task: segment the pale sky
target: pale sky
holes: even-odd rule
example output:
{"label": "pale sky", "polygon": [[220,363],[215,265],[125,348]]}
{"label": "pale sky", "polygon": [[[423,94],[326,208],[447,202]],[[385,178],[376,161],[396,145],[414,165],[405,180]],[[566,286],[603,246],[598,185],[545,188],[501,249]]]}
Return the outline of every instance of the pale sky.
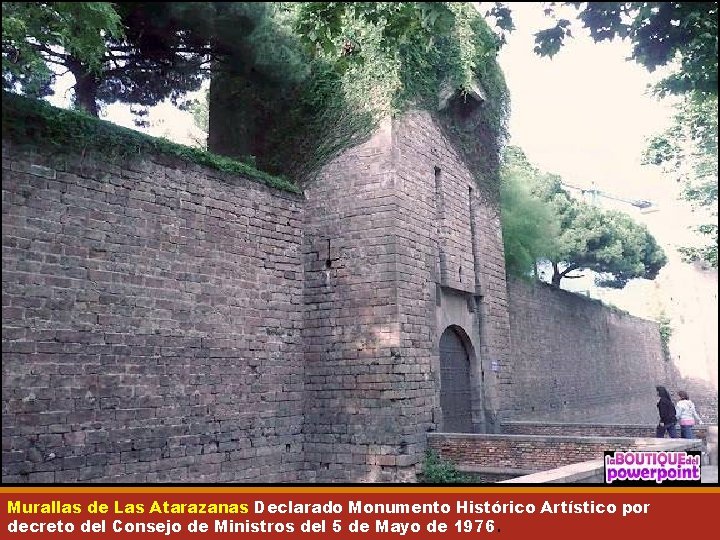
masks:
{"label": "pale sky", "polygon": [[650,198],[644,189],[655,187],[656,173],[654,169],[639,166],[645,139],[668,126],[671,111],[669,105],[649,95],[646,85],[658,79],[637,63],[625,60],[631,53],[631,45],[619,41],[595,43],[578,23],[573,26],[573,38],[552,58],[538,56],[533,52],[535,32],[552,24],[543,14],[541,3],[511,3],[516,30],[509,35],[508,44],[502,48],[499,57],[511,93],[512,109],[510,128],[512,143],[523,148],[531,161],[541,169],[560,174],[568,183],[588,185],[594,181],[600,189],[612,190],[624,194],[642,194]]}
{"label": "pale sky", "polygon": [[674,98],[660,99],[650,93],[647,86],[658,81],[666,70],[661,69],[652,74],[636,62],[625,59],[631,55],[631,43],[619,41],[595,43],[569,10],[567,16],[573,23],[573,36],[553,58],[540,57],[533,52],[534,33],[553,24],[543,13],[541,3],[510,3],[516,28],[508,37],[508,43],[501,49],[499,59],[511,94],[510,143],[520,146],[534,165],[544,171],[560,174],[567,184],[589,188],[594,183],[598,189],[622,198],[651,200],[654,212],[642,214],[632,205],[601,199],[605,206],[625,211],[646,224],[662,244],[690,243],[696,237],[687,227],[702,220],[685,202],[678,200],[680,185],[663,175],[658,167],[640,164],[647,139],[669,128],[673,114]]}

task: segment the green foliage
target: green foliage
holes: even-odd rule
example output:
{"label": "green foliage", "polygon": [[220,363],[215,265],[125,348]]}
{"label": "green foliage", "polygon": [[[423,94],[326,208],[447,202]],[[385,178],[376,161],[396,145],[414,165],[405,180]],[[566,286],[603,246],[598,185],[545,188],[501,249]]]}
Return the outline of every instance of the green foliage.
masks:
{"label": "green foliage", "polygon": [[665,174],[683,184],[683,198],[691,202],[695,207],[708,213],[714,221],[697,227],[697,232],[706,240],[704,246],[680,248],[688,261],[704,260],[717,268],[718,230],[717,220],[718,212],[718,106],[717,96],[709,96],[696,93],[686,95],[677,108],[672,125],[666,132],[651,139],[645,153],[644,162],[661,166]]}
{"label": "green foliage", "polygon": [[428,449],[423,463],[422,478],[422,483],[436,484],[455,483],[467,483],[471,482],[471,476],[459,473],[453,464],[443,459],[434,451]]}
{"label": "green foliage", "polygon": [[166,140],[156,138],[97,119],[81,112],[59,109],[41,101],[3,92],[2,105],[2,124],[3,138],[7,138],[17,145],[34,148],[41,144],[62,155],[81,155],[96,154],[99,159],[124,159],[146,155],[168,155],[226,172],[237,173],[272,187],[296,193],[301,192],[296,185],[283,178],[279,178],[258,170],[247,164],[200,150],[176,144]]}
{"label": "green foliage", "polygon": [[631,278],[654,279],[667,261],[664,252],[645,226],[637,223],[625,213],[614,211],[602,211],[595,207],[579,202],[575,208],[571,226],[561,232],[558,260],[567,263],[564,276],[573,268],[585,268],[604,275],[596,281],[599,286],[618,288],[624,287]]}
{"label": "green foliage", "polygon": [[659,327],[659,332],[661,341],[661,345],[664,357],[666,360],[670,360],[670,352],[669,345],[673,332],[670,319],[664,312],[660,314],[657,320]]}
{"label": "green foliage", "polygon": [[[346,22],[350,20],[363,21],[379,29],[378,49],[391,53],[402,46],[410,44],[425,44],[426,51],[433,46],[432,40],[437,36],[451,31],[455,22],[455,12],[449,3],[437,2],[302,2],[298,13],[297,28],[306,46],[319,49],[328,54],[335,54],[340,38],[348,39]],[[360,46],[359,55],[368,56],[362,52],[362,44],[355,43]],[[348,43],[343,41],[343,47],[347,47]]]}
{"label": "green foliage", "polygon": [[501,170],[501,189],[502,229],[506,270],[508,274],[520,278],[527,279],[535,274],[536,261],[543,259],[550,259],[554,252],[555,242],[560,233],[559,221],[551,206],[530,191],[537,172],[531,169],[522,150],[516,147],[506,147],[504,161]]}
{"label": "green foliage", "polygon": [[551,57],[558,53],[563,45],[565,37],[571,37],[570,22],[566,19],[559,19],[554,27],[542,30],[535,34],[536,44],[533,51],[538,55]]}
{"label": "green foliage", "polygon": [[207,148],[207,138],[209,130],[209,90],[203,93],[200,99],[196,100],[189,106],[188,110],[192,117],[194,127],[200,132],[200,136],[193,136],[195,146],[205,149]]}
{"label": "green foliage", "polygon": [[[140,124],[145,108],[168,98],[175,104],[185,105],[181,100],[187,92],[197,90],[211,71],[237,71],[251,66],[260,73],[277,66],[267,65],[267,58],[278,57],[278,50],[269,55],[267,49],[278,42],[260,39],[273,4],[248,2],[161,2],[83,3],[52,2],[48,3],[11,3],[11,17],[6,21],[4,3],[3,72],[7,89],[28,93],[35,81],[44,80],[44,96],[50,93],[51,73],[47,65],[63,66],[75,76],[75,105],[96,117],[102,105],[119,102],[136,105]],[[9,30],[9,39],[5,38],[5,27]],[[30,78],[25,72],[36,74]]]}
{"label": "green foliage", "polygon": [[[463,95],[479,80],[488,96],[480,120],[455,130],[459,143],[475,161],[478,175],[491,180],[497,176],[497,157],[505,132],[507,89],[495,59],[499,40],[469,3],[376,3],[126,2],[122,3],[9,3],[8,16],[4,17],[3,68],[7,88],[38,96],[49,94],[52,75],[49,65],[65,66],[76,77],[75,106],[97,117],[101,105],[120,101],[142,107],[134,109],[141,125],[145,108],[169,97],[176,105],[190,90],[196,90],[212,68],[217,86],[223,87],[225,104],[217,115],[210,114],[210,148],[229,138],[222,153],[257,156],[266,168],[298,177],[372,133],[379,119],[417,105],[434,111],[442,85]],[[238,120],[228,118],[233,109],[239,109]],[[237,145],[226,135],[238,135]],[[235,145],[239,151],[226,152]],[[222,133],[223,124],[231,132]],[[503,18],[502,8],[495,15]]]}
{"label": "green foliage", "polygon": [[[530,164],[521,150],[510,148],[506,153],[505,171],[527,186],[532,198],[519,199],[523,205],[533,204],[530,211],[541,217],[536,231],[529,224],[519,231],[510,231],[515,236],[528,235],[517,240],[511,236],[510,256],[525,261],[520,271],[529,269],[529,258],[537,253],[551,262],[553,269],[552,285],[559,286],[563,278],[574,278],[573,271],[583,269],[591,270],[601,275],[596,282],[598,286],[621,288],[632,278],[654,279],[667,261],[664,252],[644,225],[638,224],[625,213],[614,211],[605,211],[573,198],[563,189],[561,177],[555,175],[542,173]],[[504,207],[511,225],[525,209]],[[513,273],[518,265],[512,258],[508,264]],[[546,206],[542,210],[535,204],[538,199]],[[518,203],[517,199],[506,199],[506,204]]]}
{"label": "green foliage", "polygon": [[3,89],[19,88],[30,95],[47,95],[54,76],[47,63],[58,63],[54,50],[62,49],[77,62],[84,64],[90,72],[100,71],[103,59],[107,52],[107,40],[112,38],[119,39],[123,34],[120,17],[110,2],[3,2],[2,26],[3,30],[2,49]]}
{"label": "green foliage", "polygon": [[[498,39],[472,7],[465,3],[280,3],[276,20],[276,32],[291,33],[297,43],[296,49],[303,52],[308,76],[291,81],[264,81],[250,75],[235,77],[229,82],[217,78],[212,84],[224,84],[225,88],[214,101],[211,87],[210,138],[212,148],[238,138],[229,150],[256,155],[262,166],[300,179],[344,149],[361,141],[374,131],[380,118],[400,113],[414,106],[436,111],[440,89],[446,85],[463,96],[478,79],[487,94],[487,102],[477,123],[454,131],[449,127],[456,122],[448,120],[445,125],[469,155],[481,155],[476,167],[479,175],[490,180],[497,178],[497,156],[504,136],[507,111],[507,89],[496,59]],[[228,118],[237,102],[245,104],[225,133],[216,134],[213,118]],[[237,125],[243,125],[242,133],[232,133]]]}
{"label": "green foliage", "polygon": [[[592,37],[596,42],[618,38],[629,39],[633,46],[632,59],[651,71],[679,60],[679,67],[658,85],[657,89],[661,96],[667,93],[678,94],[692,91],[717,95],[718,41],[718,2],[564,2],[563,5],[573,7],[584,27],[589,29]],[[554,26],[537,33],[535,50],[538,54],[551,56],[558,52],[567,37],[571,36],[571,23],[566,19],[558,19]],[[554,17],[554,8],[547,8],[546,14]]]}

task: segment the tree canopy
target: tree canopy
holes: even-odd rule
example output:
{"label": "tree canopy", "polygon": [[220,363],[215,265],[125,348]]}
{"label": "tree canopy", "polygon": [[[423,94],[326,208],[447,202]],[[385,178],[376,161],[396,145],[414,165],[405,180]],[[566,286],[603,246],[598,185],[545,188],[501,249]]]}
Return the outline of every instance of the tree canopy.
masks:
{"label": "tree canopy", "polygon": [[52,93],[51,85],[56,77],[50,65],[58,64],[67,69],[71,68],[63,60],[71,57],[76,63],[86,66],[88,72],[96,73],[101,70],[103,59],[107,52],[107,39],[122,39],[123,33],[120,17],[112,5],[106,2],[54,2],[46,3],[24,2],[3,2],[2,29],[2,64],[4,89],[18,89],[30,95],[41,97]]}
{"label": "tree canopy", "polygon": [[526,275],[533,272],[537,259],[549,260],[553,268],[552,285],[559,286],[563,278],[578,277],[575,270],[592,270],[600,275],[596,281],[599,286],[623,288],[631,278],[654,279],[667,260],[664,252],[644,225],[636,223],[630,216],[621,212],[604,210],[573,198],[562,186],[562,179],[557,175],[542,173],[529,163],[521,149],[511,147],[506,150],[503,168],[503,230],[508,271],[516,275]]}
{"label": "tree canopy", "polygon": [[682,247],[681,249],[688,261],[705,260],[716,268],[718,264],[717,252],[718,248],[718,106],[717,96],[704,96],[696,93],[687,95],[676,107],[676,112],[672,125],[666,132],[651,139],[645,153],[645,163],[661,166],[665,174],[683,185],[683,198],[708,214],[709,221],[696,229],[704,240],[704,246]]}
{"label": "tree canopy", "polygon": [[555,243],[560,233],[560,223],[553,207],[533,192],[533,181],[539,172],[533,169],[520,149],[510,146],[505,149],[505,157],[501,170],[501,194],[502,226],[506,271],[515,277],[528,278],[535,274],[536,264],[538,260],[549,260],[555,252]]}
{"label": "tree canopy", "polygon": [[[121,3],[95,2],[4,2],[3,7],[3,74],[5,87],[18,87],[35,95],[48,94],[54,73],[48,65],[63,66],[76,76],[77,105],[95,115],[98,104],[116,101],[148,106],[168,97],[176,100],[186,92],[197,88],[201,79],[222,60],[263,71],[267,62],[286,61],[285,69],[294,63],[292,51],[273,53],[265,43],[275,43],[273,32],[255,32],[258,27],[268,28],[268,15],[283,10],[296,12],[295,33],[308,50],[317,48],[346,60],[362,61],[369,57],[364,47],[367,33],[357,32],[359,20],[379,31],[377,43],[368,50],[397,51],[407,46],[427,51],[448,36],[468,33],[458,24],[459,2],[302,2],[298,3],[234,2],[125,2]],[[564,2],[597,41],[625,38],[633,43],[632,58],[650,70],[675,62],[678,68],[662,82],[659,91],[677,93],[695,91],[717,95],[717,2],[654,3]],[[571,34],[572,21],[555,15],[559,6],[550,3],[545,13],[556,24],[536,33],[536,53],[546,55],[556,54]],[[494,3],[485,15],[494,21],[501,34],[487,33],[488,54],[493,54],[504,42],[503,32],[513,30],[512,9],[503,3]],[[466,88],[471,79],[467,76],[460,86]]]}
{"label": "tree canopy", "polygon": [[[590,32],[592,38],[597,42],[618,38],[630,40],[633,47],[631,58],[652,72],[659,66],[672,65],[672,73],[660,82],[657,89],[662,96],[666,93],[679,94],[687,92],[697,92],[717,95],[718,41],[718,2],[563,2],[562,5],[575,9],[577,18]],[[558,52],[567,38],[572,36],[572,22],[564,18],[557,18],[553,6],[546,9],[547,16],[555,19],[555,26],[537,32],[535,50],[538,54],[552,56]]]}
{"label": "tree canopy", "polygon": [[147,108],[169,97],[176,105],[187,92],[197,90],[212,71],[231,70],[250,64],[259,73],[266,67],[265,41],[257,37],[257,30],[264,27],[272,7],[269,3],[235,2],[165,2],[81,3],[59,2],[37,3],[3,2],[3,69],[4,87],[35,95],[49,95],[55,76],[52,66],[70,71],[75,79],[75,105],[96,117],[102,104],[122,102]]}
{"label": "tree canopy", "polygon": [[211,83],[209,148],[215,152],[234,156],[253,155],[261,167],[302,180],[314,166],[331,158],[336,152],[355,144],[372,133],[379,119],[406,109],[411,104],[437,111],[441,89],[460,98],[480,81],[487,98],[473,126],[454,123],[468,147],[482,147],[482,151],[465,152],[480,158],[475,167],[496,186],[499,150],[505,135],[508,95],[503,75],[496,62],[497,38],[478,12],[469,3],[338,3],[304,2],[281,5],[275,20],[278,31],[288,32],[296,43],[307,69],[307,77],[293,81],[263,80],[251,72],[216,76]]}

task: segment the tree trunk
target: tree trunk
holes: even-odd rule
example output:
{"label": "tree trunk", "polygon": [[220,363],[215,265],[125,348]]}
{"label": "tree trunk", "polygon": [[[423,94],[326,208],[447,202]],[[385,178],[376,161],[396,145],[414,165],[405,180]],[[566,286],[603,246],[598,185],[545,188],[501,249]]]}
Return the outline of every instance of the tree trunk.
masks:
{"label": "tree trunk", "polygon": [[75,105],[81,110],[95,117],[99,117],[99,108],[97,102],[97,94],[100,82],[99,78],[94,74],[88,71],[85,67],[78,63],[70,66],[71,73],[75,76],[76,81],[75,88]]}
{"label": "tree trunk", "polygon": [[553,287],[558,288],[560,287],[560,282],[563,276],[563,275],[559,270],[557,263],[553,262],[552,265],[553,269],[553,273],[552,277],[551,284]]}
{"label": "tree trunk", "polygon": [[243,95],[242,87],[248,85],[240,77],[236,77],[226,74],[217,74],[212,78],[208,99],[209,115],[208,138],[208,148],[211,152],[240,160],[244,156],[253,155],[253,140],[257,127],[253,113],[253,105],[251,95]]}

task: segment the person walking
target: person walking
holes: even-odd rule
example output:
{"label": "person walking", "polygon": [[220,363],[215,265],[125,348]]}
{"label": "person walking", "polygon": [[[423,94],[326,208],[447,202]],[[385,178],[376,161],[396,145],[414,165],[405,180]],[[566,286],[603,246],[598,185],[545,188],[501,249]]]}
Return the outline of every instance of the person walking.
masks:
{"label": "person walking", "polygon": [[680,426],[681,437],[685,439],[690,439],[694,438],[693,427],[696,424],[702,424],[702,420],[696,410],[694,403],[689,398],[689,394],[685,391],[682,390],[677,392],[680,399],[676,405],[676,416]]}
{"label": "person walking", "polygon": [[670,438],[677,438],[676,425],[676,410],[669,393],[665,387],[661,386],[656,386],[657,394],[660,399],[657,404],[660,420],[656,429],[656,437],[660,438],[664,438],[666,431]]}

